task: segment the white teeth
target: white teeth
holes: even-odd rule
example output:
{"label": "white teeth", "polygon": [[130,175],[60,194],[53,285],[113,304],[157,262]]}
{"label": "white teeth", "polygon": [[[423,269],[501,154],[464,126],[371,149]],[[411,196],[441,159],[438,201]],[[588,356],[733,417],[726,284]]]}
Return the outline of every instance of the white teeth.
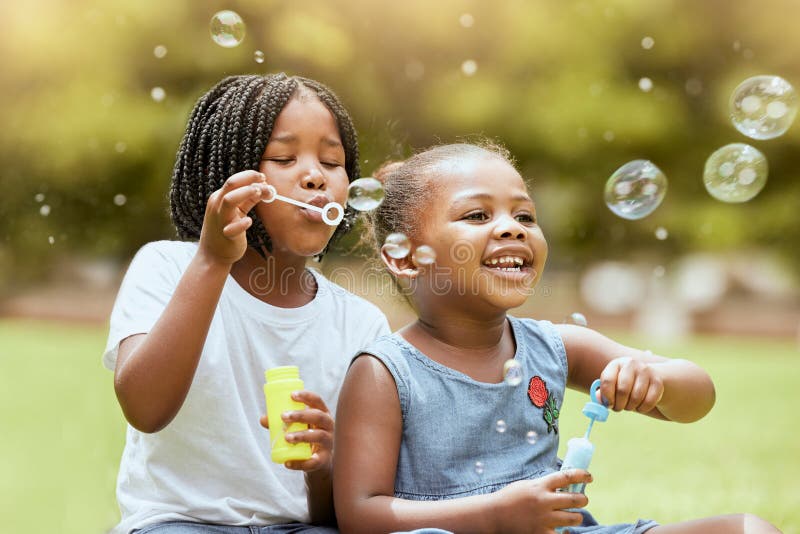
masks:
{"label": "white teeth", "polygon": [[[510,263],[518,266],[522,266],[524,264],[524,260],[520,257],[515,257],[507,256],[505,257],[495,258],[485,261],[484,264],[493,266],[499,263],[503,264]],[[518,270],[515,266],[514,270]]]}

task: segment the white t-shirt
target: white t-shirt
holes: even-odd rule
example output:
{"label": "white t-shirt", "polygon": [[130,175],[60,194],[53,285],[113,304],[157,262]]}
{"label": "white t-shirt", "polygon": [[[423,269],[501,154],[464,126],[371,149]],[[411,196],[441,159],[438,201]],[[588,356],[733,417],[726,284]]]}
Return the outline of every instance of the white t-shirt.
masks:
{"label": "white t-shirt", "polygon": [[[319,288],[312,302],[299,308],[277,308],[255,298],[228,276],[212,321],[190,390],[177,416],[161,431],[147,435],[129,425],[117,483],[117,497],[123,519],[113,533],[126,533],[149,524],[172,520],[189,520],[232,525],[266,525],[309,520],[303,473],[271,462],[268,431],[259,425],[259,418],[265,413],[264,370],[275,366],[298,365],[306,389],[318,393],[333,413],[350,359],[377,336],[390,332],[387,320],[376,306],[342,289],[312,270]],[[165,308],[198,247],[197,243],[170,241],[149,242],[135,256],[125,276],[111,315],[109,336],[103,359],[104,366],[114,371],[120,341],[131,335],[149,332]]]}

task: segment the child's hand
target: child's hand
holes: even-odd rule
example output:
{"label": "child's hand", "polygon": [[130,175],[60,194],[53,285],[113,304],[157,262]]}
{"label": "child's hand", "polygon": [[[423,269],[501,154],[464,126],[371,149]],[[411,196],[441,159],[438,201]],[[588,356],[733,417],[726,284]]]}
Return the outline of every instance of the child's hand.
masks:
{"label": "child's hand", "polygon": [[[312,454],[310,460],[300,461],[290,461],[285,464],[286,468],[310,472],[322,469],[330,470],[332,465],[332,457],[334,421],[324,401],[315,393],[308,391],[298,391],[291,394],[292,399],[305,404],[307,408],[302,410],[286,412],[281,417],[286,425],[296,422],[305,423],[309,426],[308,430],[284,434],[287,443],[294,443],[307,442],[311,444]],[[269,428],[267,415],[263,415],[259,421],[264,428]]]}
{"label": "child's hand", "polygon": [[262,194],[266,189],[266,176],[256,171],[249,170],[237,173],[228,178],[220,189],[211,194],[207,203],[200,239],[200,250],[212,260],[229,265],[239,260],[244,254],[247,247],[246,230],[251,226],[253,221],[247,214],[262,199]]}
{"label": "child's hand", "polygon": [[[661,400],[664,392],[664,384],[653,365],[638,359],[624,357],[611,360],[600,375],[601,385],[599,392],[610,404],[614,411],[628,410],[643,413],[650,413]],[[602,398],[597,400],[602,402]]]}
{"label": "child's hand", "polygon": [[586,507],[588,499],[583,493],[560,492],[556,490],[574,483],[591,483],[592,477],[587,471],[575,469],[557,472],[537,479],[518,481],[511,484],[493,494],[496,498],[497,506],[496,522],[499,532],[508,533],[524,533],[528,534],[553,533],[556,527],[581,525],[583,518],[580,513],[566,509]]}

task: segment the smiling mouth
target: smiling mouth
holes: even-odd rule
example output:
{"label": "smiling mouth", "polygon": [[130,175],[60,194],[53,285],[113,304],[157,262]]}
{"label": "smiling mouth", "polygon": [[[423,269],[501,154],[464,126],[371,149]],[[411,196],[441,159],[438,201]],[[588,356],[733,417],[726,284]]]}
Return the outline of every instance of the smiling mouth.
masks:
{"label": "smiling mouth", "polygon": [[505,256],[501,257],[488,259],[482,265],[487,268],[504,272],[522,272],[529,269],[530,267],[522,257],[514,256]]}

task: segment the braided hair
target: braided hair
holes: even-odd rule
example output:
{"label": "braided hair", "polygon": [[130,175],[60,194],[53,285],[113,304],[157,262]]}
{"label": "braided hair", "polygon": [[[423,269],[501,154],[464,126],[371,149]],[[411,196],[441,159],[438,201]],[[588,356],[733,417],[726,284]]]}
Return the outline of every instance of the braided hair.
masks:
{"label": "braided hair", "polygon": [[[311,79],[281,74],[231,76],[222,80],[198,100],[193,109],[177,153],[169,194],[171,217],[180,239],[199,240],[207,202],[211,194],[222,186],[229,176],[245,170],[257,170],[278,116],[288,102],[302,91],[311,91],[335,117],[345,154],[345,170],[350,182],[359,178],[358,149],[357,135],[349,115],[334,93],[324,85]],[[261,254],[272,249],[271,238],[252,209],[250,214],[253,223],[246,233],[248,245]],[[330,245],[351,229],[357,213],[348,205],[343,218],[325,249],[317,258],[322,257]]]}

